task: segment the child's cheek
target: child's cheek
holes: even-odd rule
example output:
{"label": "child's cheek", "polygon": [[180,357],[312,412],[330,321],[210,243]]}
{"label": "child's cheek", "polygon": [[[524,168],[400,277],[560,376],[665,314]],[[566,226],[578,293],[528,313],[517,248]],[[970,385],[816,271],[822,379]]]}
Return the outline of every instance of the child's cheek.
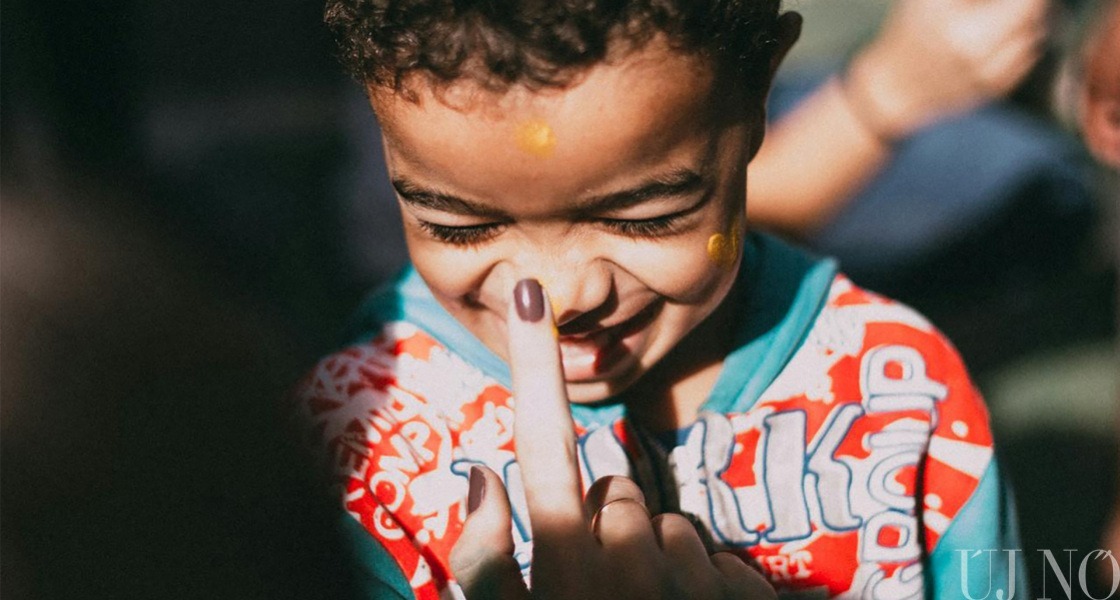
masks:
{"label": "child's cheek", "polygon": [[482,281],[485,277],[490,264],[485,253],[473,250],[462,250],[436,241],[421,239],[409,239],[409,251],[411,262],[417,271],[436,295],[448,298],[461,298],[475,296]]}
{"label": "child's cheek", "polygon": [[[639,277],[647,286],[676,304],[700,305],[719,300],[715,296],[725,292],[734,277],[741,250],[741,238],[719,234],[724,241],[718,243],[716,256],[719,260],[713,260],[709,241],[717,235],[707,231],[670,243],[653,244],[629,257],[627,270]],[[734,243],[736,247],[733,255],[728,243]]]}

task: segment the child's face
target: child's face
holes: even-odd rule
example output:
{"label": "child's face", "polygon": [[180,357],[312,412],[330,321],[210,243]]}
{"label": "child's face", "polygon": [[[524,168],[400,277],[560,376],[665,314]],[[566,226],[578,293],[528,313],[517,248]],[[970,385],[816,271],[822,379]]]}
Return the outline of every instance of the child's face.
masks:
{"label": "child's face", "polygon": [[388,167],[399,194],[411,260],[440,303],[496,354],[506,357],[506,316],[513,286],[522,278],[539,278],[550,297],[557,319],[567,390],[573,402],[594,402],[620,392],[648,370],[721,304],[732,286],[740,259],[745,207],[745,165],[762,129],[760,99],[746,100],[715,83],[708,64],[655,43],[614,63],[597,65],[580,81],[564,90],[513,90],[503,95],[457,86],[438,97],[420,88],[418,103],[382,91],[373,101],[383,126]]}

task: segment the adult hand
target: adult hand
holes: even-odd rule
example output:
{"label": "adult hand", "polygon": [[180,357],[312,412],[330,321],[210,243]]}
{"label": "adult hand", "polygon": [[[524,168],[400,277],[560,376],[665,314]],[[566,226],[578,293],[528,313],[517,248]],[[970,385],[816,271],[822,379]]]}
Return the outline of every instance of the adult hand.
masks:
{"label": "adult hand", "polygon": [[651,519],[638,485],[624,477],[606,477],[595,482],[583,500],[574,434],[550,306],[536,280],[524,280],[516,286],[508,317],[509,353],[516,401],[515,443],[533,534],[532,592],[526,588],[513,555],[509,499],[498,475],[480,466],[472,470],[468,505],[471,510],[451,557],[451,569],[469,600],[538,598],[594,600],[679,598],[716,599],[777,597],[763,576],[731,553],[710,555],[690,522],[680,515],[664,514]]}
{"label": "adult hand", "polygon": [[941,116],[970,108],[1008,93],[1029,71],[1040,56],[1047,31],[1048,0],[897,0],[876,39],[853,60],[844,83],[849,99],[882,138],[896,139]]}

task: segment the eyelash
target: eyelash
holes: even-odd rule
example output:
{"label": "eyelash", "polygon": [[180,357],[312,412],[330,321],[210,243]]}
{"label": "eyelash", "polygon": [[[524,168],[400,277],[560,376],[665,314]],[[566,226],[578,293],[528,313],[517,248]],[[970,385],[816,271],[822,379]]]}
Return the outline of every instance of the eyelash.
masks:
{"label": "eyelash", "polygon": [[504,224],[487,224],[464,226],[446,226],[420,220],[418,225],[428,234],[439,241],[459,246],[470,246],[480,244],[496,236],[504,226]]}
{"label": "eyelash", "polygon": [[623,235],[636,238],[653,238],[667,236],[677,232],[680,220],[684,217],[686,213],[676,213],[648,219],[634,220],[624,220],[606,219],[600,220],[603,224]]}
{"label": "eyelash", "polygon": [[[421,220],[418,224],[426,233],[439,241],[458,246],[471,246],[483,243],[498,235],[506,224],[497,223],[463,226],[451,226],[441,225]],[[622,235],[635,238],[653,238],[671,235],[677,231],[679,222],[689,211],[681,212],[648,219],[635,220],[613,219],[600,219],[598,222]]]}

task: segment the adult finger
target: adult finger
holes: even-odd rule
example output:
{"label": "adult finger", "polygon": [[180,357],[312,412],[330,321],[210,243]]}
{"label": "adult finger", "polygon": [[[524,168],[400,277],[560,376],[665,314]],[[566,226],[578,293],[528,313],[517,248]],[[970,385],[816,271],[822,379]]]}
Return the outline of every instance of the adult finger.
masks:
{"label": "adult finger", "polygon": [[477,466],[471,468],[468,501],[468,515],[459,538],[450,555],[451,570],[467,598],[473,600],[529,598],[529,594],[522,578],[520,568],[513,556],[514,548],[511,533],[511,511],[506,491],[498,475],[488,468]]}
{"label": "adult finger", "polygon": [[666,562],[658,544],[651,523],[651,517],[645,505],[628,497],[607,503],[592,518],[592,528],[602,547],[602,555],[610,571],[620,576],[627,576],[630,581],[650,585],[667,574],[663,568]]}
{"label": "adult finger", "polygon": [[563,546],[590,541],[589,535],[582,540],[572,537],[587,531],[583,514],[579,468],[576,456],[575,436],[565,389],[556,331],[549,303],[539,282],[527,278],[516,284],[508,313],[508,348],[515,400],[515,442],[517,458],[525,491],[530,520],[537,550],[552,549],[564,555]]}
{"label": "adult finger", "polygon": [[1046,36],[1045,32],[1038,32],[1033,35],[1020,37],[1007,43],[985,62],[978,75],[989,94],[999,96],[1008,92],[1031,70],[1043,53]]}
{"label": "adult finger", "polygon": [[711,555],[711,564],[723,575],[725,583],[735,591],[734,597],[748,597],[754,599],[777,599],[777,594],[773,587],[762,574],[750,566],[737,556],[729,552],[719,552]]}
{"label": "adult finger", "polygon": [[684,516],[673,513],[663,513],[655,517],[651,522],[652,529],[662,550],[668,562],[682,567],[682,571],[696,573],[702,573],[714,569],[707,550],[694,525]]}
{"label": "adult finger", "polygon": [[622,476],[605,476],[595,481],[588,491],[584,500],[584,511],[589,520],[605,505],[615,501],[625,499],[632,500],[644,505],[645,501],[644,495],[640,488],[632,479]]}
{"label": "adult finger", "polygon": [[1035,31],[1046,30],[1051,11],[1051,3],[1045,0],[1000,0],[994,10],[997,15],[1010,20],[1014,25],[1008,31],[1013,35],[1019,35]]}

